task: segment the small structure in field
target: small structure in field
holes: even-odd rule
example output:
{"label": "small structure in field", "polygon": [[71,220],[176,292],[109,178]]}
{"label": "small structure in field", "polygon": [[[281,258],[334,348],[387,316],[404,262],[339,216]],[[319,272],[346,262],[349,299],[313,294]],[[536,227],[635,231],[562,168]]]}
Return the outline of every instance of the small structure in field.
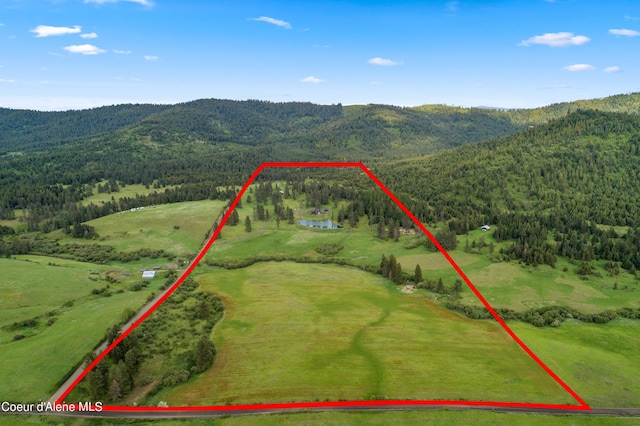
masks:
{"label": "small structure in field", "polygon": [[328,208],[314,208],[311,212],[311,214],[316,215],[327,213],[330,211]]}
{"label": "small structure in field", "polygon": [[483,225],[481,228],[482,231],[487,231],[491,229],[492,228],[488,225]]}
{"label": "small structure in field", "polygon": [[142,278],[155,278],[156,274],[156,271],[144,271],[142,274]]}

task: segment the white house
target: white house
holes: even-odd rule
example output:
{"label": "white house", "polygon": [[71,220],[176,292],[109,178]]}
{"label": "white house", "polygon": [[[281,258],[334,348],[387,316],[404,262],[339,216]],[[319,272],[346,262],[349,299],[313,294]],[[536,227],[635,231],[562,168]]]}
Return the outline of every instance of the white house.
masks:
{"label": "white house", "polygon": [[142,276],[142,278],[155,278],[156,274],[156,271],[143,271]]}

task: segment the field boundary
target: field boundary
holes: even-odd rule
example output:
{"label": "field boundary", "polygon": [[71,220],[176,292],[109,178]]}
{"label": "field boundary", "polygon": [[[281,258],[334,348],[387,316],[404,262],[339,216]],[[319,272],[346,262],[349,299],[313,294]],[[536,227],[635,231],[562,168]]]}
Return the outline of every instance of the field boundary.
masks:
{"label": "field boundary", "polygon": [[102,406],[103,411],[126,412],[214,411],[229,412],[251,410],[298,410],[308,408],[323,408],[376,406],[383,407],[410,406],[414,407],[435,405],[468,406],[516,407],[538,409],[565,410],[591,410],[589,405],[522,342],[482,295],[452,258],[436,239],[406,206],[361,162],[268,162],[260,165],[247,180],[227,210],[211,236],[196,257],[166,293],[124,331],[102,352],[98,355],[61,395],[57,400],[56,404],[63,404],[66,397],[97,364],[171,295],[191,273],[207,253],[220,233],[241,198],[260,173],[266,168],[324,168],[333,167],[361,169],[380,189],[384,191],[430,240],[448,261],[471,290],[501,326],[520,347],[546,372],[577,401],[578,405],[483,401],[455,400],[374,400],[310,402],[212,406],[164,407]]}

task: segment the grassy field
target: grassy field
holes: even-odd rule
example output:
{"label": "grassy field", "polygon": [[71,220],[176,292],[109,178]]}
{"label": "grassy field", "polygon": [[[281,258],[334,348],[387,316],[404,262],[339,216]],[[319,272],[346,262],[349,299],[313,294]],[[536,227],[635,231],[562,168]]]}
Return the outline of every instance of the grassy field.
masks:
{"label": "grassy field", "polygon": [[87,296],[93,290],[104,286],[104,282],[98,281],[99,274],[106,272],[109,268],[105,266],[92,265],[84,263],[38,256],[19,256],[15,259],[0,259],[0,269],[2,273],[2,286],[0,286],[0,327],[9,324],[40,316],[59,307],[66,302]]}
{"label": "grassy field", "polygon": [[98,240],[83,240],[64,236],[60,230],[50,233],[55,237],[59,237],[61,242],[92,243],[96,242],[111,245],[119,250],[128,251],[144,248],[161,249],[179,256],[197,253],[203,243],[207,233],[227,202],[215,200],[199,201],[160,205],[153,207],[149,207],[133,212],[129,211],[107,216],[87,222],[87,225],[93,226],[100,237]]}
{"label": "grassy field", "polygon": [[[151,194],[154,192],[162,193],[166,189],[173,188],[173,186],[168,186],[165,188],[154,188],[151,185],[148,189],[145,185],[139,184],[134,184],[123,186],[119,182],[119,191],[110,193],[98,193],[96,188],[93,189],[94,194],[89,197],[86,197],[82,202],[83,205],[88,205],[89,203],[93,203],[99,205],[104,202],[111,201],[112,197],[116,202],[122,198],[134,198],[138,195],[146,195]],[[103,181],[98,183],[103,186],[107,181]]]}
{"label": "grassy field", "polygon": [[54,416],[47,417],[0,416],[0,426],[53,425],[78,426],[135,425],[155,424],[162,426],[251,426],[255,425],[268,426],[301,426],[324,425],[338,426],[345,425],[397,425],[401,426],[418,425],[448,426],[457,425],[493,426],[498,425],[547,426],[629,426],[637,424],[638,418],[602,416],[568,415],[547,415],[474,411],[440,410],[369,412],[309,412],[286,414],[258,415],[246,415],[216,419],[188,419],[184,420],[172,419],[161,420],[131,419],[97,419],[69,418]]}
{"label": "grassy field", "polygon": [[234,271],[216,270],[198,278],[202,288],[220,295],[226,303],[225,319],[214,329],[213,338],[219,351],[214,367],[188,383],[157,395],[151,404],[163,399],[171,405],[209,405],[213,404],[383,398],[434,399],[464,399],[553,403],[572,403],[572,398],[526,355],[495,322],[469,320],[442,308],[419,296],[403,294],[388,281],[356,269],[326,265],[304,265],[285,262],[261,264]]}
{"label": "grassy field", "polygon": [[[470,231],[469,242],[485,240],[485,244],[494,243],[494,254],[490,255],[488,247],[464,252],[466,236],[458,236],[459,246],[449,253],[457,264],[492,305],[520,311],[556,304],[570,306],[586,313],[594,313],[626,306],[640,307],[640,281],[626,272],[612,278],[604,269],[604,261],[599,262],[599,271],[603,274],[602,278],[591,276],[585,281],[574,272],[579,268],[560,258],[555,268],[543,265],[534,268],[513,262],[497,262],[495,258],[500,248],[507,244],[494,242],[491,232]],[[406,273],[413,273],[416,264],[420,264],[425,279],[441,279],[450,286],[459,276],[441,253],[429,251],[423,246],[413,248],[418,237],[411,235],[402,235],[399,242],[383,241],[375,236],[376,226],[370,226],[362,219],[356,229],[346,228],[333,230],[315,229],[296,224],[290,225],[282,220],[279,226],[274,222],[253,221],[251,234],[244,231],[244,218],[252,215],[253,205],[245,202],[238,211],[242,222],[236,226],[226,225],[220,237],[211,248],[207,256],[213,259],[240,259],[260,255],[281,255],[321,257],[314,249],[324,244],[338,244],[345,247],[334,257],[348,259],[359,264],[378,265],[382,254],[394,254]],[[481,305],[474,294],[465,288],[461,294],[463,304]],[[297,217],[303,217],[304,210],[299,208],[299,202],[288,200],[290,206],[297,208]]]}
{"label": "grassy field", "polygon": [[[21,260],[0,260],[0,269],[4,273],[0,290],[0,326],[44,315],[75,299],[75,304],[60,311],[50,328],[40,322],[36,328],[0,332],[0,377],[9,379],[0,388],[0,395],[21,395],[28,400],[45,395],[67,370],[61,365],[53,368],[40,364],[30,372],[17,364],[20,359],[25,366],[38,364],[42,354],[53,353],[65,344],[57,327],[68,323],[73,351],[79,358],[96,342],[76,342],[90,335],[101,336],[127,306],[140,306],[148,293],[143,292],[116,294],[112,298],[88,297],[92,289],[103,288],[106,271],[122,280],[121,289],[138,278],[138,270],[167,262],[147,259],[120,265],[100,266],[37,256],[20,256]],[[556,268],[541,266],[534,268],[511,262],[496,262],[486,248],[464,252],[465,236],[458,236],[459,247],[449,253],[494,307],[506,307],[519,311],[553,304],[568,305],[587,313],[625,306],[640,306],[640,283],[626,271],[615,277],[607,276],[601,264],[602,279],[592,276],[586,282],[574,274],[578,266],[559,259]],[[210,259],[241,259],[256,255],[322,256],[314,249],[329,243],[344,246],[334,257],[369,265],[378,265],[382,253],[395,255],[407,273],[412,273],[416,264],[420,264],[425,278],[441,278],[450,286],[458,275],[440,253],[429,252],[424,246],[412,248],[417,237],[403,234],[398,242],[380,240],[374,236],[376,230],[361,220],[357,229],[320,230],[273,220],[266,222],[253,220],[253,205],[244,201],[239,225],[226,227],[208,254]],[[606,325],[567,323],[556,329],[539,329],[517,322],[512,326],[543,360],[593,405],[638,405],[639,386],[634,380],[640,373],[634,366],[638,359],[632,349],[619,345],[620,341],[639,346],[636,338],[640,322],[617,322]],[[90,222],[102,239],[87,241],[63,237],[59,230],[53,233],[63,242],[83,242],[108,244],[125,251],[141,248],[163,249],[183,257],[196,253],[209,229],[225,203],[218,201],[201,201],[158,206],[101,218]],[[395,362],[410,372],[422,368],[420,357],[408,350],[412,355],[406,358],[390,349],[380,365],[369,359],[367,374],[357,379],[366,384],[364,397],[376,396],[399,387],[380,378],[379,372]],[[368,284],[378,289],[360,294],[354,290],[355,310],[366,310],[347,325],[368,329],[380,319],[385,306],[379,284]],[[426,320],[412,302],[375,326],[377,340],[394,347],[398,333],[390,324],[406,324]],[[343,355],[345,369],[374,350],[365,332],[358,337],[355,328],[344,332],[342,344],[356,342]],[[207,276],[200,282],[226,294],[228,303],[243,295],[229,285],[217,288]],[[489,233],[473,230],[468,241],[494,242],[494,257],[501,246]],[[72,312],[86,312],[88,318],[106,318],[106,324],[85,324],[80,316],[74,317],[76,322],[65,322],[62,318],[72,318]],[[327,377],[316,379],[322,389],[307,399],[324,398],[331,382]],[[309,216],[299,201],[287,200],[287,204],[296,210],[296,218]],[[272,267],[266,264],[260,264],[243,271],[224,272],[244,283],[242,275],[255,268]],[[474,295],[464,287],[461,296],[465,304],[480,304]],[[434,294],[421,291],[406,299],[421,298],[423,304],[436,299]],[[244,324],[225,321],[218,328],[232,334],[233,323],[238,328]],[[12,376],[15,370],[27,377],[24,387]],[[244,218],[251,216],[253,232],[244,232]],[[104,317],[90,309],[91,302],[100,304]],[[437,347],[420,334],[412,340]],[[16,332],[34,336],[13,342]],[[196,270],[200,275],[210,269],[202,266]],[[329,299],[323,308],[330,312],[332,303]],[[75,363],[68,358],[61,361],[69,366]],[[284,292],[281,297],[302,297]],[[329,219],[337,210],[330,205]],[[310,270],[319,265],[299,265]],[[312,321],[302,315],[298,322]],[[216,341],[223,348],[227,340]],[[7,393],[13,386],[19,393]],[[267,206],[272,216],[274,206]],[[340,278],[347,282],[357,278]],[[422,373],[411,376],[417,380]]]}
{"label": "grassy field", "polygon": [[[0,302],[0,326],[11,327],[0,331],[0,400],[26,402],[48,399],[55,389],[57,383],[83,358],[85,354],[101,341],[107,328],[121,320],[124,310],[138,310],[152,291],[156,291],[162,280],[154,279],[148,288],[134,292],[128,290],[128,284],[134,280],[139,281],[138,272],[133,277],[132,265],[99,266],[91,264],[37,256],[17,256],[17,259],[0,259],[0,269],[3,273]],[[120,276],[131,275],[130,279],[121,279],[121,283],[109,283],[105,280],[106,272],[118,271]],[[11,328],[12,323],[35,318],[34,326]],[[111,296],[92,294],[92,290],[104,288],[108,285]],[[26,336],[18,341],[13,337],[19,334]]]}
{"label": "grassy field", "polygon": [[618,319],[606,324],[586,324],[575,321],[569,321],[557,328],[537,328],[528,324],[513,322],[509,324],[519,337],[580,395],[591,405],[597,407],[640,407],[640,321]]}

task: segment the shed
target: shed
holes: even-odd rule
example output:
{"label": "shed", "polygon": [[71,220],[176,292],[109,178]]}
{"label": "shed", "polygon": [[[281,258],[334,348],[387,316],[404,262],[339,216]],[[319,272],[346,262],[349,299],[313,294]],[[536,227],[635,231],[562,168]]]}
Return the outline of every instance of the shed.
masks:
{"label": "shed", "polygon": [[144,271],[142,274],[142,278],[155,278],[156,274],[156,271]]}
{"label": "shed", "polygon": [[488,225],[483,225],[481,228],[482,231],[487,231],[491,229],[492,228]]}

